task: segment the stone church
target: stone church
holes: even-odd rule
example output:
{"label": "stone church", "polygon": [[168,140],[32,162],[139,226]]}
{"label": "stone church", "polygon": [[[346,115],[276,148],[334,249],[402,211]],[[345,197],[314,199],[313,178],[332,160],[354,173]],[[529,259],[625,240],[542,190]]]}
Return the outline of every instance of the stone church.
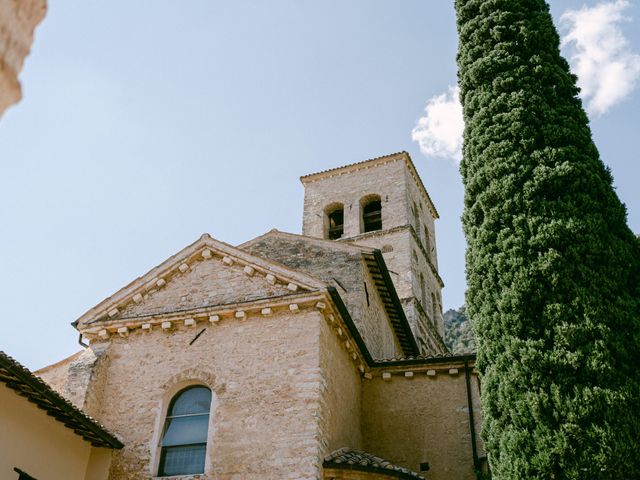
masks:
{"label": "stone church", "polygon": [[74,322],[85,350],[35,373],[78,408],[99,422],[124,445],[112,452],[109,479],[393,479],[468,480],[477,478],[486,463],[480,437],[479,384],[472,355],[452,356],[443,342],[442,280],[438,272],[434,223],[439,215],[407,152],[402,152],[301,177],[305,189],[302,235],[273,230],[235,247],[206,234],[95,306]]}

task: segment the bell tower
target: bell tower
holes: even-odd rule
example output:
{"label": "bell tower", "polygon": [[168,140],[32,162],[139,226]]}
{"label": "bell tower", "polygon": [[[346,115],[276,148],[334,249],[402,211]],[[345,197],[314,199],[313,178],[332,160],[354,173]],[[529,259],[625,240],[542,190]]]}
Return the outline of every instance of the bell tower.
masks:
{"label": "bell tower", "polygon": [[305,190],[303,220],[303,235],[357,244],[381,250],[407,318],[422,353],[431,354],[447,351],[442,338],[444,331],[442,312],[441,291],[443,283],[438,273],[434,223],[438,214],[407,152],[401,152],[301,177]]}

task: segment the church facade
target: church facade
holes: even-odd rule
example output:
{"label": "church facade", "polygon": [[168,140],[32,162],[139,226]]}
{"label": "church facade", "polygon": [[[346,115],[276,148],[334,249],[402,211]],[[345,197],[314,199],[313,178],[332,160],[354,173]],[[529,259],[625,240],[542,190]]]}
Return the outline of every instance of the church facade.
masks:
{"label": "church facade", "polygon": [[74,323],[87,347],[74,356],[35,372],[69,401],[106,427],[125,445],[112,453],[109,479],[370,479],[415,478],[458,480],[475,479],[483,467],[484,455],[480,438],[479,384],[472,355],[452,356],[444,346],[441,295],[443,283],[438,272],[434,222],[439,216],[408,154],[403,152],[301,177],[305,190],[302,235],[272,231],[236,247],[205,235],[88,311]]}

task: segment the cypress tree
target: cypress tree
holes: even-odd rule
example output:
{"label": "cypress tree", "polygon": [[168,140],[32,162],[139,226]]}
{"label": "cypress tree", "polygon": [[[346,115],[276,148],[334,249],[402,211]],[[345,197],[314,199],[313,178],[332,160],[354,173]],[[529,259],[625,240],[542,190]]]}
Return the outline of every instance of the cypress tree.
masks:
{"label": "cypress tree", "polygon": [[640,341],[640,245],[626,224],[626,210],[613,191],[611,174],[599,158],[578,93],[576,82],[559,50],[559,38],[545,0],[455,0],[459,38],[458,68],[465,123],[465,137],[461,169],[465,190],[464,228],[467,239],[467,310],[478,337],[478,366],[482,376],[483,434],[494,479],[640,479],[640,379],[638,364]]}

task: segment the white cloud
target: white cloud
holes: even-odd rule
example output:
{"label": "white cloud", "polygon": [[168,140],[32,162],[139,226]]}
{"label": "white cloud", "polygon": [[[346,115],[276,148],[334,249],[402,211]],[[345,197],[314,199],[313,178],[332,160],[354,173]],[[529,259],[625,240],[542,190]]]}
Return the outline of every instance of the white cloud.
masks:
{"label": "white cloud", "polygon": [[562,45],[569,59],[573,72],[577,75],[582,97],[586,104],[588,113],[593,116],[598,116],[603,114],[630,94],[640,77],[640,55],[633,53],[630,46],[621,29],[621,23],[630,19],[623,14],[630,5],[628,0],[616,0],[574,10],[568,10],[561,17],[560,21],[563,31]]}
{"label": "white cloud", "polygon": [[447,92],[431,98],[427,103],[425,110],[426,115],[420,118],[412,131],[412,140],[418,142],[421,152],[428,156],[446,158],[459,162],[462,157],[462,140],[464,125],[462,107],[459,101],[459,86],[450,86]]}
{"label": "white cloud", "polygon": [[[593,117],[606,113],[611,107],[625,99],[633,90],[640,79],[640,55],[633,53],[630,46],[621,29],[621,23],[630,19],[622,13],[630,6],[629,0],[616,0],[576,10],[568,10],[561,15],[560,22],[563,29],[562,45],[569,59],[572,71],[577,75],[582,98],[585,102],[588,113]],[[459,87],[450,85],[447,92],[433,97],[428,101],[425,110],[426,115],[420,118],[412,131],[412,140],[418,142],[421,152],[427,156],[444,158],[460,162],[462,155],[463,117],[462,108],[459,102]]]}

